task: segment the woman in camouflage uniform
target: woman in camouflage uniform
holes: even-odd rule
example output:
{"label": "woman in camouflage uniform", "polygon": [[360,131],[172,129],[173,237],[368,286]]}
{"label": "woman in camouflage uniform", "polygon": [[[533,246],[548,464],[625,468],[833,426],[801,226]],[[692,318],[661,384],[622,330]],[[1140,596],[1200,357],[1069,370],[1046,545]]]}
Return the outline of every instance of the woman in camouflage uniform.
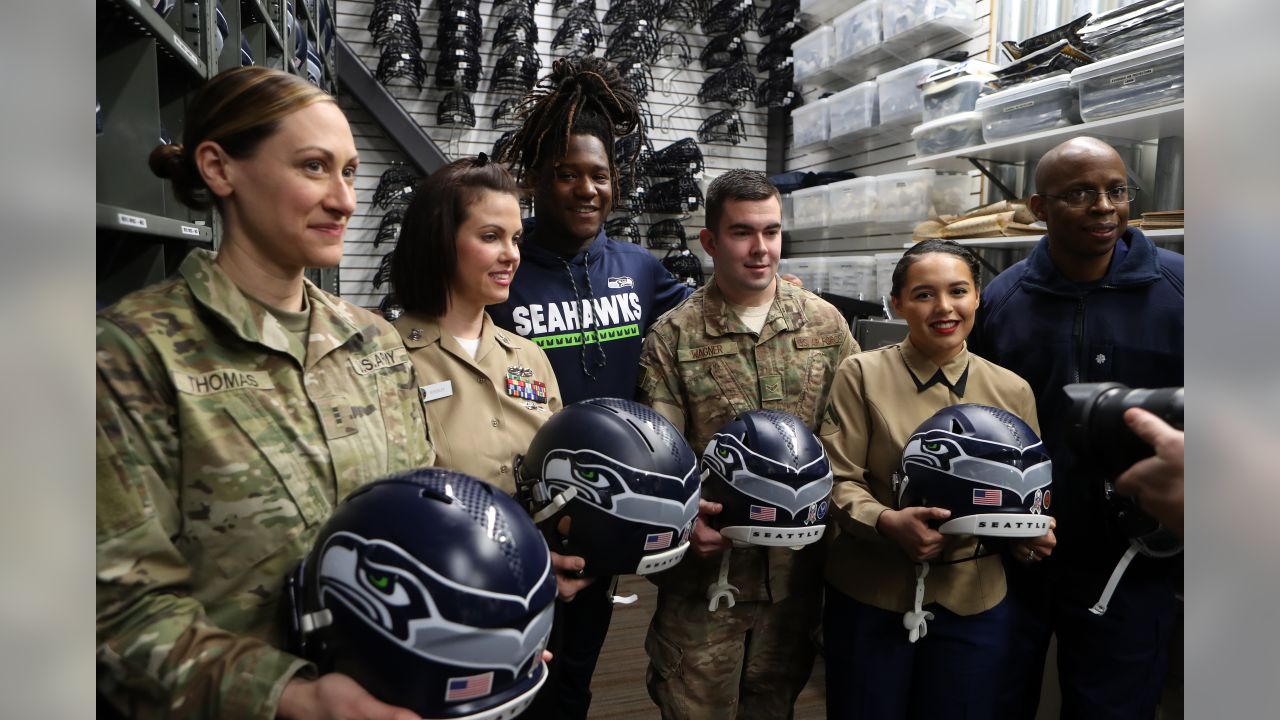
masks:
{"label": "woman in camouflage uniform", "polygon": [[151,154],[151,169],[172,181],[177,197],[194,208],[216,207],[225,223],[218,253],[193,250],[174,277],[126,296],[97,319],[97,666],[99,695],[124,716],[370,718],[414,717],[375,700],[344,675],[316,677],[314,666],[279,649],[284,641],[276,610],[284,576],[312,545],[312,539],[337,502],[357,486],[389,473],[431,464],[433,458],[410,360],[396,332],[386,322],[315,287],[303,278],[303,268],[338,264],[346,222],[355,208],[356,149],[347,121],[332,97],[298,77],[256,66],[221,73],[190,101],[182,145],[162,145]]}

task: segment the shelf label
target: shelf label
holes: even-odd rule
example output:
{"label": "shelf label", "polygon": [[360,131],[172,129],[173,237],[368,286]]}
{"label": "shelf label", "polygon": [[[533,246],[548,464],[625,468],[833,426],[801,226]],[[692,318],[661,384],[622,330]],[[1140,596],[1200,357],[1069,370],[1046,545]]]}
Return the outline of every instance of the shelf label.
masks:
{"label": "shelf label", "polygon": [[142,229],[148,228],[147,220],[144,218],[123,213],[117,213],[117,220],[119,224],[124,226]]}
{"label": "shelf label", "polygon": [[198,237],[201,235],[200,228],[194,226],[182,225],[180,227],[182,234],[192,236]]}
{"label": "shelf label", "polygon": [[1032,107],[1034,107],[1036,103],[1035,101],[1027,101],[1022,103],[1010,106],[1002,110],[1002,113],[1007,113]]}
{"label": "shelf label", "polygon": [[1132,84],[1141,78],[1154,72],[1154,68],[1148,68],[1143,70],[1115,77],[1108,82],[1113,85],[1128,85]]}
{"label": "shelf label", "polygon": [[200,62],[198,56],[191,50],[178,34],[174,33],[173,38],[174,44],[181,54],[183,54],[191,64],[199,66]]}

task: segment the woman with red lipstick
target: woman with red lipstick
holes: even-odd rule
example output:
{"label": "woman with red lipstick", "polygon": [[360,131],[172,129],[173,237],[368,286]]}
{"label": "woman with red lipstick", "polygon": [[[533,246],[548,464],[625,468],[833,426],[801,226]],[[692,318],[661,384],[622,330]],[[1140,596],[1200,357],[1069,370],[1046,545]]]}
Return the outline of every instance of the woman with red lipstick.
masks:
{"label": "woman with red lipstick", "polygon": [[306,282],[303,268],[338,265],[347,221],[354,210],[357,152],[347,120],[333,97],[296,76],[260,67],[243,67],[216,75],[188,100],[182,143],[158,146],[149,158],[154,173],[171,181],[176,197],[192,208],[216,208],[223,222],[218,251],[193,250],[174,277],[134,292],[100,313],[97,320],[96,517],[97,672],[100,716],[222,718],[406,718],[417,714],[382,704],[342,673],[317,676],[317,666],[284,650],[286,631],[277,614],[285,577],[311,548],[318,531],[344,496],[378,477],[427,465],[433,461],[411,366],[399,337],[385,321]]}
{"label": "woman with red lipstick", "polygon": [[[928,240],[910,248],[893,271],[891,297],[896,312],[907,321],[908,335],[900,344],[849,356],[836,373],[821,436],[833,466],[832,512],[839,530],[828,555],[824,636],[826,653],[828,718],[836,718],[995,717],[998,679],[1008,657],[1009,622],[1002,559],[999,554],[979,554],[976,538],[941,535],[929,524],[948,518],[950,511],[929,506],[894,510],[892,479],[912,431],[941,408],[960,403],[975,403],[1007,409],[1038,430],[1034,396],[1021,377],[967,352],[966,342],[979,304],[978,261],[968,250],[949,240]],[[935,616],[917,642],[909,641],[903,615],[914,608],[917,563],[931,562],[923,604]],[[1034,563],[1051,553],[1055,541],[1052,531],[1043,538],[1009,544],[1011,557]]]}
{"label": "woman with red lipstick", "polygon": [[515,494],[512,466],[514,455],[525,452],[536,430],[562,405],[557,382],[544,351],[531,341],[496,327],[484,307],[505,301],[521,258],[522,227],[518,186],[509,172],[483,155],[457,160],[431,174],[418,189],[405,213],[391,267],[393,295],[406,312],[393,323],[402,336],[420,382],[419,392],[426,412],[437,465],[465,472]]}

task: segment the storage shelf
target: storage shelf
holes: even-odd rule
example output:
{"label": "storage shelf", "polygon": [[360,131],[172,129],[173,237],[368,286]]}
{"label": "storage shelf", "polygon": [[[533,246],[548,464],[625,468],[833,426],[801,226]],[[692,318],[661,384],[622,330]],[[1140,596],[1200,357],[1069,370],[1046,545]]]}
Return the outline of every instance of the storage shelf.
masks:
{"label": "storage shelf", "polygon": [[1017,136],[990,143],[909,160],[908,167],[946,169],[954,166],[956,161],[970,158],[980,160],[1013,163],[1037,160],[1046,152],[1067,139],[1084,135],[1094,136],[1116,144],[1129,144],[1170,136],[1183,136],[1184,102],[1126,115]]}
{"label": "storage shelf", "polygon": [[[980,238],[949,238],[959,244],[968,247],[1011,249],[1033,247],[1040,241],[1042,235],[1026,235],[1024,236]],[[1154,241],[1179,242],[1184,240],[1184,229],[1157,229],[1143,231],[1144,235]],[[903,248],[911,248],[915,242],[909,242],[903,244]]]}
{"label": "storage shelf", "polygon": [[206,246],[212,246],[212,232],[211,227],[111,205],[99,203],[96,206],[96,219],[97,227],[147,235],[168,239],[177,239]]}
{"label": "storage shelf", "polygon": [[111,4],[122,11],[139,31],[156,40],[162,52],[176,59],[199,78],[205,79],[209,76],[207,67],[198,54],[160,15],[153,10],[149,3],[144,3],[139,0],[110,0]]}
{"label": "storage shelf", "polygon": [[264,25],[271,39],[280,50],[285,50],[281,32],[276,26],[276,21],[269,13],[262,0],[241,0],[242,17],[249,19],[248,24],[256,24],[260,23]]}

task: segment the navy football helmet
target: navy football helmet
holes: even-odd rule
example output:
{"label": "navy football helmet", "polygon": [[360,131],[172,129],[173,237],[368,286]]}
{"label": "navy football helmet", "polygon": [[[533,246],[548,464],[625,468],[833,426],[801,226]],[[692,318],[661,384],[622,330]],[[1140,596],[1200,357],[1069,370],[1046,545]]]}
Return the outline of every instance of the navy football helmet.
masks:
{"label": "navy football helmet", "polygon": [[1049,521],[1045,514],[1052,500],[1052,467],[1048,452],[1034,431],[1020,418],[1007,411],[979,404],[960,404],[941,409],[916,429],[903,450],[902,466],[894,486],[899,507],[934,506],[949,509],[952,514],[938,529],[942,533],[1017,538],[1040,537],[1049,531]]}
{"label": "navy football helmet", "polygon": [[722,504],[723,512],[710,518],[710,523],[726,537],[744,544],[797,547],[816,542],[823,536],[832,482],[831,467],[821,443],[799,418],[787,413],[773,410],[751,410],[740,415],[722,427],[709,442],[702,456],[704,499]]}
{"label": "navy football helmet", "polygon": [[[610,398],[579,401],[558,411],[536,433],[526,454],[516,459],[518,493],[547,534],[551,546],[557,553],[584,557],[586,575],[649,574],[672,567],[684,556],[698,503],[700,485],[695,455],[675,427],[651,408],[632,401]],[[555,529],[563,516],[572,518],[568,538],[562,538]]]}
{"label": "navy football helmet", "polygon": [[542,655],[552,624],[556,585],[545,541],[521,506],[500,490],[462,473],[429,467],[375,481],[351,493],[320,531],[314,547],[286,582],[294,652],[317,663],[322,672],[346,673],[379,700],[413,710],[426,719],[500,720],[514,717],[527,708],[548,675]]}

